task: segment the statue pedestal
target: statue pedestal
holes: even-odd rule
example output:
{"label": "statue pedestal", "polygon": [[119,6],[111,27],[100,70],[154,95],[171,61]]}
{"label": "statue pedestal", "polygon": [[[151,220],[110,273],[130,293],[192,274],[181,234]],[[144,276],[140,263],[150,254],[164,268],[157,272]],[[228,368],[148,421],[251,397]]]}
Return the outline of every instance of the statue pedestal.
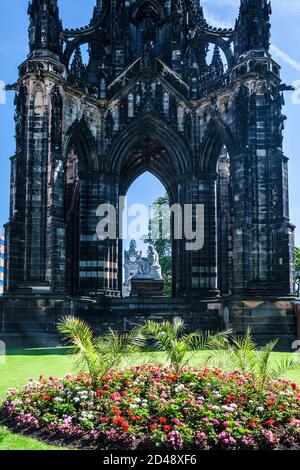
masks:
{"label": "statue pedestal", "polygon": [[130,297],[164,297],[164,279],[153,280],[155,279],[131,278],[131,292]]}

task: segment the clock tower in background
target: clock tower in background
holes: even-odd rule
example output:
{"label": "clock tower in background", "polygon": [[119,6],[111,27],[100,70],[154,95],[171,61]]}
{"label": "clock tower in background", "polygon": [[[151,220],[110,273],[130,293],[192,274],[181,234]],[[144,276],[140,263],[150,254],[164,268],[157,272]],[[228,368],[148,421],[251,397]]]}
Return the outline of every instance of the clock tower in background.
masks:
{"label": "clock tower in background", "polygon": [[129,247],[129,250],[125,250],[124,257],[124,274],[123,293],[123,297],[129,297],[131,290],[131,278],[138,272],[139,266],[139,260],[143,257],[142,251],[137,250],[137,245],[135,240],[132,240]]}

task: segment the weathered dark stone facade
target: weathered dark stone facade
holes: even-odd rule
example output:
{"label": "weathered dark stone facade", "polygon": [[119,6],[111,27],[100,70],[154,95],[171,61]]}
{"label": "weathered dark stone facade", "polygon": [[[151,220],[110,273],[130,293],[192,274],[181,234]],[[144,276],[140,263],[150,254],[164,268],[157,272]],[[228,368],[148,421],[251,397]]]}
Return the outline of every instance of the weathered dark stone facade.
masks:
{"label": "weathered dark stone facade", "polygon": [[[12,158],[10,219],[6,227],[7,246],[6,295],[2,309],[13,319],[15,305],[27,292],[34,304],[32,314],[37,315],[51,299],[69,306],[72,298],[78,303],[84,297],[98,303],[97,318],[101,320],[101,306],[117,311],[118,301],[124,310],[139,312],[139,306],[126,308],[126,302],[119,299],[122,289],[122,246],[119,240],[98,241],[96,234],[97,218],[96,209],[102,203],[117,204],[135,178],[145,171],[150,171],[160,179],[167,189],[171,203],[188,204],[202,203],[205,207],[205,245],[201,251],[186,251],[185,240],[173,240],[173,293],[175,298],[183,299],[186,311],[192,311],[191,302],[203,301],[207,308],[196,308],[195,315],[206,317],[217,300],[219,312],[226,303],[230,310],[230,322],[242,332],[249,323],[255,326],[256,308],[263,314],[261,333],[282,332],[282,324],[287,325],[284,334],[293,334],[292,300],[294,291],[293,228],[289,220],[287,157],[283,154],[282,143],[285,117],[282,113],[284,85],[280,77],[280,68],[269,53],[271,9],[268,0],[241,0],[240,13],[234,29],[219,29],[209,26],[196,0],[97,0],[90,25],[80,29],[70,30],[63,29],[56,0],[32,0],[29,7],[30,25],[30,54],[19,68],[19,79],[16,85],[16,154]],[[88,60],[80,52],[83,45],[88,45]],[[261,310],[266,298],[270,307]],[[167,310],[175,312],[170,301]]]}

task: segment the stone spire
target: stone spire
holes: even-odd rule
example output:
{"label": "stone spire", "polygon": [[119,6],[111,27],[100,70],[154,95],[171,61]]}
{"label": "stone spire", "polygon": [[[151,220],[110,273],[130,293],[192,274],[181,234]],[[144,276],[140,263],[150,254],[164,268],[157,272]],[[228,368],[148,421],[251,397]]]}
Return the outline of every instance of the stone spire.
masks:
{"label": "stone spire", "polygon": [[80,46],[75,50],[73,62],[72,60],[71,71],[72,75],[81,80],[85,78],[86,67],[85,66],[83,62]]}
{"label": "stone spire", "polygon": [[57,0],[31,0],[28,9],[28,14],[30,18],[29,35],[29,40],[30,52],[43,49],[43,50],[47,50],[59,56],[61,52],[61,41],[60,34],[62,30],[62,24],[59,15],[59,9],[57,4]]}
{"label": "stone spire", "polygon": [[221,56],[219,47],[216,45],[215,44],[211,66],[215,71],[218,75],[222,75],[222,74],[224,71],[224,67],[223,62]]}
{"label": "stone spire", "polygon": [[237,22],[238,36],[238,49],[239,55],[251,50],[269,50],[270,42],[270,17],[272,12],[269,0],[241,0],[239,17]]}
{"label": "stone spire", "polygon": [[105,4],[106,0],[97,0],[94,9],[93,16],[91,22],[91,24],[93,24],[97,22],[100,18],[103,11],[103,9],[105,6]]}

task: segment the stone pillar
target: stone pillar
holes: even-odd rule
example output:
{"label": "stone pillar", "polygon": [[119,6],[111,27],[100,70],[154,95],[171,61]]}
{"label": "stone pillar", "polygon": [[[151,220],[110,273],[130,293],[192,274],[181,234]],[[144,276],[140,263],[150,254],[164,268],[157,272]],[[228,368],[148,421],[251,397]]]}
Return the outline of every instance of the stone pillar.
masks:
{"label": "stone pillar", "polygon": [[[177,257],[179,269],[179,274],[177,277],[177,289],[178,295],[193,296],[203,298],[215,297],[219,294],[217,283],[217,240],[216,229],[217,225],[216,202],[216,182],[217,175],[207,175],[201,179],[190,179],[180,186],[182,196],[180,199],[184,213],[187,209],[184,204],[192,205],[193,209],[191,222],[193,231],[198,230],[198,239],[194,241],[189,241],[185,235],[177,245],[178,250]],[[184,219],[185,225],[188,219]],[[198,213],[195,207],[198,206]]]}
{"label": "stone pillar", "polygon": [[34,86],[31,97],[31,102],[29,114],[28,127],[29,138],[28,145],[26,177],[26,197],[25,246],[26,253],[25,262],[25,282],[41,285],[46,283],[46,228],[47,206],[47,176],[48,166],[49,118],[48,101],[44,85],[39,83]]}
{"label": "stone pillar", "polygon": [[[79,270],[80,274],[80,294],[88,296],[120,296],[120,292],[118,284],[118,238],[114,239],[99,240],[96,232],[97,226],[101,219],[97,215],[97,208],[102,204],[110,204],[117,209],[117,195],[118,197],[117,185],[103,177],[91,174],[86,174],[81,178],[80,187],[80,265]],[[116,227],[116,233],[118,233],[118,224]],[[115,214],[118,216],[118,209]]]}

